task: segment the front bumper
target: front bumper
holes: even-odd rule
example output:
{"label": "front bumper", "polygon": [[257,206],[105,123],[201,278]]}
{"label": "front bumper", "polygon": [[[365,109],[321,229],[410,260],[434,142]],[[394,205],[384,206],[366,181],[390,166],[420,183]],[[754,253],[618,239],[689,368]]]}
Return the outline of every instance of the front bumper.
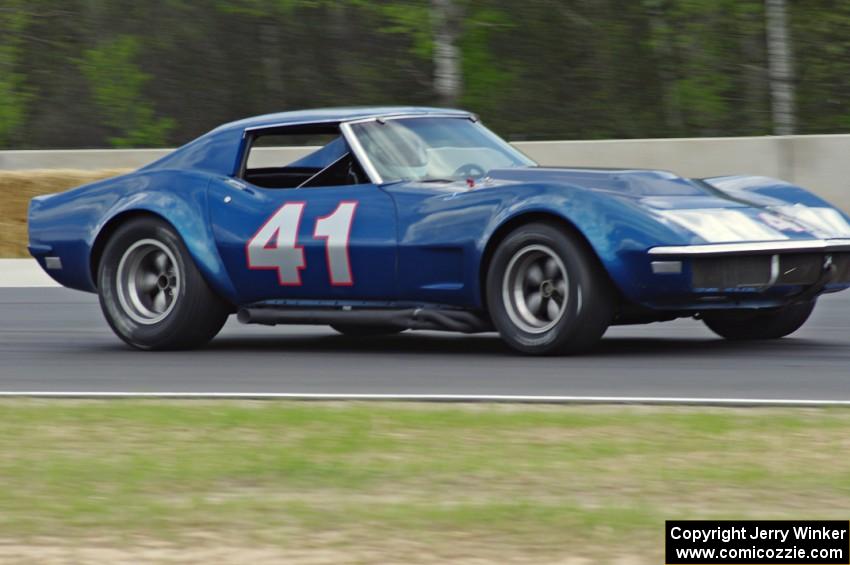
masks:
{"label": "front bumper", "polygon": [[673,246],[663,246],[651,248],[648,252],[651,257],[670,257],[677,256],[682,257],[705,256],[734,255],[755,255],[815,252],[825,253],[846,251],[850,251],[850,239],[818,239],[814,240],[789,240],[762,242],[742,242]]}
{"label": "front bumper", "polygon": [[647,252],[655,282],[647,297],[654,307],[670,308],[675,307],[697,308],[708,303],[717,308],[764,307],[812,298],[824,292],[832,292],[850,287],[850,239],[822,239],[761,242],[752,242],[656,247]]}

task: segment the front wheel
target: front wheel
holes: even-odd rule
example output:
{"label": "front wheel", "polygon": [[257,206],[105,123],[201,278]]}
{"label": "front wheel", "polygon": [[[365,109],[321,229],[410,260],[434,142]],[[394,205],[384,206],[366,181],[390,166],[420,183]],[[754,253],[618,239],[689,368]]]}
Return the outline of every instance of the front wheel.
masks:
{"label": "front wheel", "polygon": [[98,270],[98,292],[102,310],[107,321],[117,336],[133,347],[144,350],[193,348],[205,344],[220,331],[230,312],[228,305],[213,292],[197,268],[182,241],[168,224],[154,218],[145,217],[131,220],[119,227],[107,242]]}
{"label": "front wheel", "polygon": [[761,340],[778,339],[794,333],[808,320],[815,306],[816,301],[787,305],[781,308],[764,311],[755,310],[751,311],[712,312],[703,314],[704,323],[716,334],[730,340]]}
{"label": "front wheel", "polygon": [[578,236],[556,226],[544,223],[534,223],[519,227],[505,238],[495,251],[487,276],[486,292],[489,313],[503,340],[512,348],[526,354],[544,355],[577,353],[589,348],[599,340],[612,320],[615,311],[616,297],[606,274],[586,243]]}

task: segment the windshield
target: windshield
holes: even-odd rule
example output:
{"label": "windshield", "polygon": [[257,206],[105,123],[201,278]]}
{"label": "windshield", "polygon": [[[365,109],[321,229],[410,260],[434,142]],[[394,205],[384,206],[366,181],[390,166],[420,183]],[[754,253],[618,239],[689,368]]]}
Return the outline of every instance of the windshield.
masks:
{"label": "windshield", "polygon": [[483,177],[492,169],[534,166],[534,162],[497,136],[479,124],[465,118],[403,118],[353,124],[351,128],[372,164],[384,182],[402,180],[426,181],[431,180],[458,180]]}

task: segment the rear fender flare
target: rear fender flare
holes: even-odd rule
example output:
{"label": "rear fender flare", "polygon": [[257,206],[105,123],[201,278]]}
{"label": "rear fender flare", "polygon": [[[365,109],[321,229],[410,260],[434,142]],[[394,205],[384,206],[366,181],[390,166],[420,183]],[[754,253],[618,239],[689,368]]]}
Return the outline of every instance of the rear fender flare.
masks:
{"label": "rear fender flare", "polygon": [[95,230],[96,235],[90,245],[89,264],[93,280],[96,284],[96,266],[108,236],[118,225],[134,216],[147,214],[160,218],[169,224],[181,238],[199,269],[209,284],[224,299],[233,302],[236,296],[235,289],[218,251],[209,224],[206,201],[206,182],[202,190],[189,190],[179,193],[172,190],[160,190],[153,188],[131,194],[117,202],[104,217]]}

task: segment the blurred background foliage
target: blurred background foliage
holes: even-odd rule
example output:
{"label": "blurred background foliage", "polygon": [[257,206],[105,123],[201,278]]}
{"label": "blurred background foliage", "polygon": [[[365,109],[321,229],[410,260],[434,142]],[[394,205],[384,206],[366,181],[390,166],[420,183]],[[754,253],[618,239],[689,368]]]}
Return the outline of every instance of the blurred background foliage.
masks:
{"label": "blurred background foliage", "polygon": [[[766,9],[774,0],[425,0],[372,2],[361,0],[0,0],[0,148],[142,147],[178,145],[226,121],[260,113],[336,105],[409,104],[458,106],[478,112],[487,124],[510,139],[564,139],[756,135],[773,133]],[[789,49],[793,57],[794,121],[797,133],[838,133],[850,129],[850,3],[842,0],[787,0]]]}

